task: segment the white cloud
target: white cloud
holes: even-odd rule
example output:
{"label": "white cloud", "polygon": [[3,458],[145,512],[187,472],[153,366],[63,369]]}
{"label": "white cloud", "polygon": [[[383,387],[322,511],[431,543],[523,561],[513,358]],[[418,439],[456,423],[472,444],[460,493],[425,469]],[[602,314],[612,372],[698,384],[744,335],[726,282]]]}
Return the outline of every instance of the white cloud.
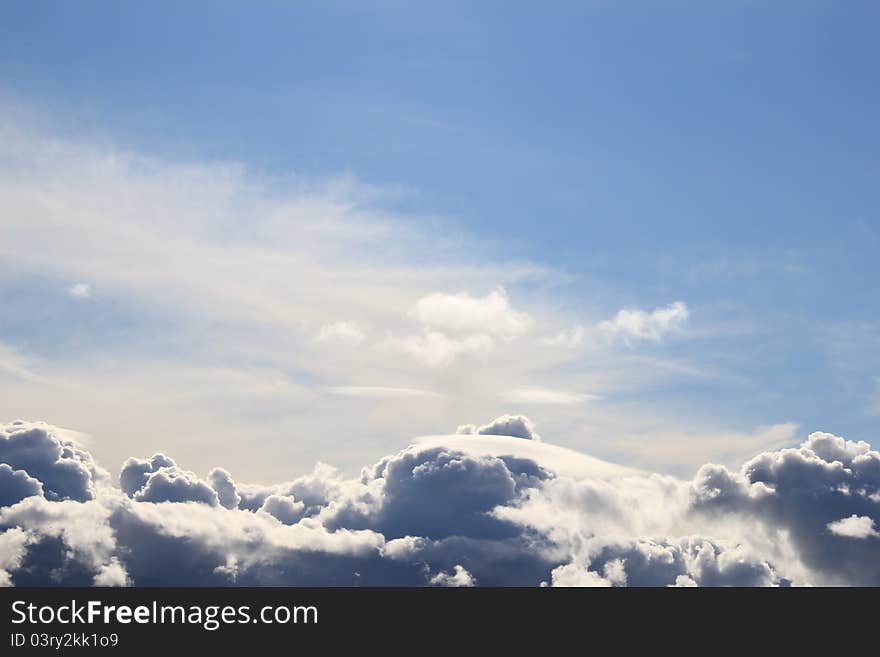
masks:
{"label": "white cloud", "polygon": [[[164,447],[149,418],[162,417],[168,424],[189,431],[185,448],[197,467],[216,466],[201,460],[215,439],[227,442],[229,462],[244,464],[254,475],[273,476],[285,463],[340,456],[353,468],[364,455],[342,449],[342,436],[356,427],[368,430],[374,457],[391,447],[395,436],[421,432],[430,426],[420,407],[413,405],[387,417],[364,418],[340,406],[340,395],[321,395],[323,389],[364,387],[439,390],[456,407],[469,408],[476,396],[452,378],[436,381],[433,369],[457,375],[494,354],[531,321],[529,313],[513,308],[502,286],[486,295],[438,294],[436,290],[463,290],[480,280],[488,289],[506,285],[513,296],[519,283],[554,279],[554,271],[533,264],[514,264],[486,255],[472,238],[455,234],[435,222],[427,233],[419,217],[390,211],[387,196],[349,177],[341,184],[292,176],[274,179],[250,172],[243,165],[167,161],[84,140],[61,139],[10,122],[9,112],[0,108],[0,243],[16,246],[0,256],[0,263],[36,307],[52,301],[40,297],[40,280],[55,280],[66,292],[72,280],[100,291],[101,322],[92,331],[60,331],[55,324],[40,323],[41,340],[0,346],[0,397],[11,412],[39,418],[49,408],[57,422],[106,436],[132,413],[144,415],[129,434],[117,440],[100,441],[93,449],[101,458],[117,464],[139,444],[153,451]],[[542,365],[540,355],[500,359],[479,385],[501,390],[487,378],[500,379],[510,385]],[[244,448],[234,438],[245,430],[277,445],[274,457]],[[319,436],[331,420],[338,431],[322,440],[280,441],[279,435]],[[98,404],[108,409],[99,417],[86,411]],[[26,319],[30,308],[16,306],[13,311]],[[357,348],[356,358],[339,344]]]}
{"label": "white cloud", "polygon": [[648,340],[658,342],[670,334],[681,329],[689,317],[689,311],[685,302],[677,301],[664,308],[657,308],[651,312],[635,309],[621,309],[612,320],[605,321],[599,324],[599,330],[612,338],[618,338],[629,344],[644,340]]}
{"label": "white cloud", "polygon": [[420,335],[398,338],[388,338],[379,346],[407,354],[426,367],[441,367],[449,365],[455,360],[463,356],[468,356],[484,361],[495,348],[495,341],[491,336],[484,334],[470,335],[459,338],[451,337],[437,331],[429,331]]}
{"label": "white cloud", "polygon": [[514,311],[510,305],[507,293],[503,288],[499,288],[482,297],[475,297],[465,292],[454,294],[434,293],[419,299],[411,311],[411,315],[426,327],[458,335],[486,335],[504,339],[511,339],[519,336],[526,332],[534,320],[526,313]]}
{"label": "white cloud", "polygon": [[854,514],[852,516],[835,521],[827,524],[827,527],[832,534],[839,536],[859,539],[863,539],[880,537],[880,533],[875,529],[875,525],[873,519],[867,516],[858,516]]}
{"label": "white cloud", "polygon": [[463,292],[455,294],[433,293],[419,299],[408,314],[422,325],[422,333],[403,337],[390,336],[378,345],[385,350],[389,349],[407,354],[422,365],[431,368],[449,367],[454,361],[464,358],[469,358],[486,361],[500,344],[508,343],[526,332],[534,320],[528,314],[515,311],[510,306],[507,292],[501,287],[482,297],[475,297]]}
{"label": "white cloud", "polygon": [[462,435],[485,435],[508,436],[541,442],[541,438],[535,430],[534,424],[528,417],[521,415],[503,415],[484,425],[478,426],[472,424],[460,425],[455,432]]}
{"label": "white cloud", "polygon": [[320,329],[315,339],[320,342],[336,342],[356,344],[362,343],[367,337],[365,333],[356,323],[344,321],[324,324]]}
{"label": "white cloud", "polygon": [[612,584],[598,573],[589,570],[585,567],[572,564],[566,564],[555,568],[552,572],[552,586],[557,587],[580,587],[589,588],[610,587]]}
{"label": "white cloud", "polygon": [[[0,263],[17,288],[12,309],[18,325],[33,321],[42,338],[0,345],[0,399],[15,416],[43,417],[49,408],[54,422],[110,438],[96,441],[92,451],[102,462],[119,464],[135,450],[151,453],[168,448],[164,437],[175,431],[188,435],[177,456],[198,472],[234,464],[253,479],[280,478],[286,469],[328,459],[350,471],[394,448],[400,436],[429,433],[452,417],[491,417],[510,410],[512,404],[556,404],[553,420],[567,444],[577,444],[583,436],[574,428],[605,412],[610,428],[643,412],[636,399],[642,390],[695,376],[699,362],[686,371],[623,360],[614,345],[600,339],[588,301],[594,292],[609,293],[594,280],[589,291],[566,288],[567,310],[560,312],[557,282],[570,285],[573,280],[548,267],[508,261],[506,254],[435,221],[427,230],[421,216],[395,211],[387,193],[348,177],[328,180],[262,176],[237,163],[182,162],[150,157],[86,140],[64,139],[24,128],[0,108],[0,243],[15,245],[0,255]],[[41,312],[75,281],[89,285],[99,320],[86,327],[75,314],[69,331],[43,319]],[[216,443],[227,445],[222,464],[208,460]],[[273,450],[255,450],[238,439],[245,433]],[[579,402],[587,392],[597,397],[588,412]],[[632,401],[626,407],[610,405],[621,392]],[[671,434],[682,422],[670,420],[665,428]],[[355,433],[362,437],[353,448],[347,437]],[[391,407],[396,397],[407,397],[407,403]],[[45,298],[41,281],[53,281]],[[116,427],[126,424],[130,429],[117,437]]]}
{"label": "white cloud", "polygon": [[372,399],[381,399],[386,398],[390,399],[405,398],[436,398],[442,396],[437,393],[429,390],[406,388],[385,387],[371,386],[337,386],[335,387],[329,387],[325,390],[333,394],[350,397]]}
{"label": "white cloud", "polygon": [[560,587],[604,588],[626,584],[626,576],[623,570],[623,563],[620,558],[606,563],[604,569],[606,576],[603,577],[600,573],[590,570],[585,566],[573,563],[565,564],[554,569],[551,574],[551,586]]}
{"label": "white cloud", "polygon": [[0,587],[8,587],[13,585],[12,575],[9,571],[18,569],[27,553],[28,544],[33,540],[31,535],[18,527],[12,527],[0,533]]}
{"label": "white cloud", "polygon": [[295,497],[288,495],[278,495],[272,494],[267,497],[258,511],[263,513],[267,513],[286,525],[296,524],[305,514],[306,508],[304,503],[293,498]]}
{"label": "white cloud", "polygon": [[[519,438],[474,434],[440,438],[390,454],[349,480],[323,465],[307,476],[269,487],[236,483],[228,473],[213,472],[207,482],[181,469],[167,456],[128,460],[121,477],[122,490],[101,483],[90,500],[46,499],[48,487],[0,507],[0,583],[20,585],[56,584],[215,585],[475,585],[636,586],[830,584],[876,585],[880,580],[880,548],[874,527],[880,511],[874,497],[880,489],[880,455],[867,444],[816,432],[798,448],[763,452],[734,470],[706,463],[691,481],[626,469],[573,453],[559,459],[560,447]],[[22,472],[31,479],[55,458],[54,429],[40,424],[38,432],[20,428],[17,438],[35,469]],[[489,429],[531,424],[527,418],[508,416],[483,425]],[[587,468],[571,468],[580,459]],[[77,462],[91,461],[83,452]]]}
{"label": "white cloud", "polygon": [[91,295],[91,288],[89,284],[83,283],[76,283],[70,287],[69,292],[70,296],[77,298],[89,298]]}
{"label": "white cloud", "polygon": [[596,395],[538,387],[525,387],[506,391],[501,396],[506,400],[514,403],[527,404],[538,404],[565,405],[582,403],[598,399]]}
{"label": "white cloud", "polygon": [[[96,465],[90,454],[81,448],[72,440],[65,437],[64,432],[44,423],[33,423],[16,421],[0,426],[0,462],[15,470],[25,472],[42,483],[43,494],[50,500],[71,500],[85,501],[96,498],[97,488],[107,477],[107,473]],[[7,486],[13,482],[8,478]]]}

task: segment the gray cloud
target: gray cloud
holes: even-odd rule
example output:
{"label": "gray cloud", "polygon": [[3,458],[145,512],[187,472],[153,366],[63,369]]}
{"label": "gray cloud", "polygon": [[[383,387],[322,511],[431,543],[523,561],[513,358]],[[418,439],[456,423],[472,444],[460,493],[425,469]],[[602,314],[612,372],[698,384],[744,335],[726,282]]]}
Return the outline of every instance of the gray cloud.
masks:
{"label": "gray cloud", "polygon": [[456,564],[453,570],[449,573],[441,572],[431,577],[429,581],[432,585],[450,587],[468,587],[475,586],[477,583],[473,576],[465,569],[460,565]]}
{"label": "gray cloud", "polygon": [[[880,580],[880,542],[876,531],[880,501],[880,455],[869,446],[827,434],[814,434],[798,448],[761,453],[736,471],[707,463],[690,482],[665,476],[599,467],[578,477],[562,476],[540,462],[554,447],[538,443],[532,458],[512,457],[519,439],[492,439],[485,453],[431,445],[413,445],[364,469],[359,478],[348,479],[324,464],[293,481],[267,486],[238,483],[226,470],[213,469],[204,481],[163,455],[125,461],[119,487],[59,475],[55,463],[68,458],[88,472],[99,472],[88,454],[71,444],[62,446],[53,427],[22,424],[15,425],[14,462],[0,466],[0,583],[82,585],[408,585],[699,586],[817,584],[877,584]],[[505,416],[485,427],[527,427],[533,436],[532,423],[522,416]]]}
{"label": "gray cloud", "polygon": [[45,496],[52,501],[70,499],[80,501],[95,499],[95,482],[107,475],[97,468],[90,454],[81,449],[72,441],[62,438],[57,429],[46,424],[17,421],[0,427],[0,463],[6,463],[13,469],[25,471],[28,475],[39,480],[42,484]]}
{"label": "gray cloud", "polygon": [[24,470],[13,470],[7,463],[0,463],[0,507],[9,506],[31,496],[43,494],[43,487],[40,481],[31,477]]}
{"label": "gray cloud", "polygon": [[149,475],[146,484],[134,494],[133,498],[138,501],[145,502],[201,502],[213,506],[219,504],[217,493],[206,483],[198,479],[193,473],[173,467],[164,467]]}
{"label": "gray cloud", "polygon": [[173,460],[161,453],[158,453],[149,459],[140,459],[132,457],[126,460],[122,468],[120,475],[120,486],[124,493],[131,497],[145,486],[150,475],[163,467],[173,467],[176,465]]}
{"label": "gray cloud", "polygon": [[158,452],[149,459],[128,458],[124,464],[120,476],[120,487],[129,497],[142,502],[202,502],[212,506],[224,502],[223,507],[235,508],[240,500],[229,473],[220,468],[213,469],[209,475],[210,483],[201,480],[193,473],[179,468],[174,460]]}
{"label": "gray cloud", "polygon": [[504,415],[483,426],[468,424],[459,426],[455,433],[460,434],[495,435],[503,436],[510,436],[530,440],[541,441],[540,437],[536,432],[530,419],[522,415]]}

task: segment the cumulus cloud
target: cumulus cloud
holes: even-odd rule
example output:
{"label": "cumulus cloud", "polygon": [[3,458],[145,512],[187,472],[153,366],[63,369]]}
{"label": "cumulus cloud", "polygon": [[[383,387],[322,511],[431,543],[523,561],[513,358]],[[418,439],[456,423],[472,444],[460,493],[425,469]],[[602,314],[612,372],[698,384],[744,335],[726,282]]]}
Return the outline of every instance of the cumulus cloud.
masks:
{"label": "cumulus cloud", "polygon": [[551,587],[580,587],[595,588],[600,587],[627,586],[627,577],[625,567],[625,562],[621,559],[613,559],[605,563],[602,569],[602,574],[589,569],[585,566],[574,563],[565,564],[554,569],[551,574]]}
{"label": "cumulus cloud", "polygon": [[414,444],[363,469],[359,477],[347,478],[325,464],[296,479],[268,486],[237,482],[229,472],[215,467],[203,480],[162,454],[125,461],[117,489],[101,477],[92,480],[91,496],[72,496],[54,466],[63,457],[94,468],[88,453],[70,443],[60,456],[54,427],[15,423],[14,463],[0,464],[0,584],[27,585],[354,585],[751,586],[830,584],[880,585],[880,542],[876,528],[880,512],[880,454],[868,444],[815,432],[798,447],[762,452],[735,470],[706,463],[690,481],[618,467],[582,455],[578,468],[565,468],[577,455],[559,460],[560,448],[537,440],[530,420],[511,414],[482,426],[464,427],[465,434]]}
{"label": "cumulus cloud", "polygon": [[179,468],[172,459],[158,452],[149,459],[130,458],[124,463],[120,476],[120,486],[127,496],[143,502],[201,502],[211,505],[219,505],[221,494],[226,506],[237,506],[238,497],[228,473],[220,468],[215,468],[210,475],[211,484],[201,480],[193,473]]}
{"label": "cumulus cloud", "polygon": [[827,524],[828,529],[834,534],[838,536],[860,539],[875,538],[880,537],[880,532],[876,531],[874,520],[867,516],[858,516],[854,514],[853,515]]}
{"label": "cumulus cloud", "polygon": [[12,586],[13,582],[10,571],[18,570],[27,552],[27,546],[30,541],[30,534],[17,527],[13,527],[0,533],[0,587]]}
{"label": "cumulus cloud", "polygon": [[575,348],[583,344],[587,336],[587,331],[583,325],[577,325],[572,327],[564,329],[549,337],[542,338],[539,343],[560,348]]}
{"label": "cumulus cloud", "polygon": [[14,470],[6,463],[0,463],[0,507],[9,506],[18,502],[27,497],[35,495],[43,495],[43,484],[38,480],[29,476],[28,473],[22,470]]}
{"label": "cumulus cloud", "polygon": [[551,585],[554,587],[581,587],[588,588],[609,587],[612,585],[610,581],[604,578],[597,572],[588,570],[586,567],[571,563],[560,566],[554,569],[551,574]]}
{"label": "cumulus cloud", "polygon": [[241,497],[235,488],[235,484],[230,473],[222,468],[215,468],[210,471],[207,479],[217,495],[218,501],[223,507],[231,509],[238,507],[241,501]]}
{"label": "cumulus cloud", "polygon": [[421,325],[421,333],[407,336],[390,336],[380,343],[378,347],[405,353],[424,366],[433,368],[444,367],[463,357],[486,360],[499,344],[509,343],[527,332],[535,320],[527,313],[516,311],[511,307],[507,293],[503,288],[498,288],[483,297],[476,297],[464,292],[454,294],[442,293],[433,293],[419,299],[408,314]]}
{"label": "cumulus cloud", "polygon": [[128,458],[123,465],[120,475],[120,486],[124,493],[130,497],[144,487],[150,475],[155,472],[164,467],[176,467],[174,461],[163,454],[158,453],[149,459],[140,459],[133,457]]}
{"label": "cumulus cloud", "polygon": [[206,483],[198,479],[193,473],[175,468],[163,468],[149,475],[144,486],[133,495],[134,499],[144,502],[202,502],[213,506],[219,504],[217,493]]}
{"label": "cumulus cloud", "polygon": [[528,314],[516,311],[510,306],[507,292],[501,287],[482,297],[475,297],[465,292],[454,294],[434,293],[419,299],[411,311],[411,315],[426,327],[455,335],[469,335],[480,334],[507,339],[517,337],[527,331],[533,320]]}
{"label": "cumulus cloud", "polygon": [[495,340],[487,334],[476,334],[459,337],[451,337],[437,331],[426,331],[422,334],[399,338],[390,338],[383,342],[382,346],[407,354],[421,364],[428,367],[440,367],[448,365],[453,361],[462,356],[469,356],[485,360],[495,347]]}
{"label": "cumulus cloud", "polygon": [[459,564],[456,564],[452,572],[448,573],[441,572],[431,577],[429,581],[432,585],[450,587],[470,587],[475,586],[477,582],[469,572]]}
{"label": "cumulus cloud", "polygon": [[341,321],[323,325],[320,329],[315,338],[319,342],[340,343],[359,344],[366,339],[366,334],[355,322]]}
{"label": "cumulus cloud", "polygon": [[677,301],[664,308],[658,308],[650,312],[637,309],[621,309],[612,320],[608,320],[599,324],[599,330],[608,336],[614,338],[618,338],[629,344],[646,340],[658,342],[668,335],[680,329],[685,324],[689,317],[689,311],[685,302]]}
{"label": "cumulus cloud", "polygon": [[805,568],[820,573],[831,583],[880,581],[880,562],[877,558],[877,546],[873,540],[847,541],[852,534],[872,528],[880,513],[880,454],[864,442],[849,441],[829,433],[812,433],[800,447],[765,452],[746,462],[737,473],[720,466],[705,465],[697,474],[692,485],[693,511],[715,517],[739,517],[760,522],[768,530],[785,530],[793,548]]}
{"label": "cumulus cloud", "polygon": [[503,415],[487,424],[480,426],[469,424],[459,426],[456,431],[457,434],[492,435],[503,436],[510,436],[530,440],[541,441],[540,437],[535,430],[534,425],[530,419],[523,415]]}
{"label": "cumulus cloud", "polygon": [[333,394],[342,396],[358,398],[393,398],[405,398],[409,397],[420,398],[436,398],[442,395],[433,391],[420,389],[374,386],[334,386],[327,388],[327,391]]}

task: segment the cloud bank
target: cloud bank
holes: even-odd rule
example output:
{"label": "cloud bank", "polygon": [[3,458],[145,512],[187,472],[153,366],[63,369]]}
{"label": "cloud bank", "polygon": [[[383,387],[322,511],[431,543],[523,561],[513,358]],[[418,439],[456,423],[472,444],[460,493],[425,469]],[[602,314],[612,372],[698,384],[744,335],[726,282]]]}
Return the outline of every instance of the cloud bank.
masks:
{"label": "cloud bank", "polygon": [[215,467],[203,479],[164,454],[126,460],[116,483],[88,454],[51,425],[18,421],[0,428],[0,581],[5,585],[358,585],[472,586],[477,585],[571,586],[878,585],[880,581],[880,455],[867,444],[816,432],[798,447],[759,453],[736,470],[706,463],[690,481],[615,466],[582,456],[580,469],[559,467],[558,447],[537,440],[532,421],[523,416],[505,416],[481,426],[465,425],[458,435],[418,442],[363,469],[359,477],[347,479],[327,465],[318,465],[313,472],[276,485],[238,483],[229,472]]}

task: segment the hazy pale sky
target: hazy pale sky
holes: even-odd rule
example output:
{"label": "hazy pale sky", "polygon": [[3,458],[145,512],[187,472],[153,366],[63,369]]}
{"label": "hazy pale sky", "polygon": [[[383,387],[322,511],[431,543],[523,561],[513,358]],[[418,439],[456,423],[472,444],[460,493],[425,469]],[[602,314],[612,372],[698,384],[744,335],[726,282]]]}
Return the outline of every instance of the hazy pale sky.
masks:
{"label": "hazy pale sky", "polygon": [[8,2],[0,10],[0,420],[39,419],[74,429],[103,464],[115,470],[126,456],[165,450],[199,472],[220,464],[245,480],[275,480],[324,460],[350,470],[398,448],[415,435],[443,433],[511,411],[529,414],[546,440],[614,461],[688,476],[707,459],[733,464],[758,451],[799,443],[814,429],[871,441],[880,417],[880,310],[876,298],[880,236],[876,3],[784,2],[558,2],[527,10],[507,3],[260,3],[243,12],[237,3]]}

